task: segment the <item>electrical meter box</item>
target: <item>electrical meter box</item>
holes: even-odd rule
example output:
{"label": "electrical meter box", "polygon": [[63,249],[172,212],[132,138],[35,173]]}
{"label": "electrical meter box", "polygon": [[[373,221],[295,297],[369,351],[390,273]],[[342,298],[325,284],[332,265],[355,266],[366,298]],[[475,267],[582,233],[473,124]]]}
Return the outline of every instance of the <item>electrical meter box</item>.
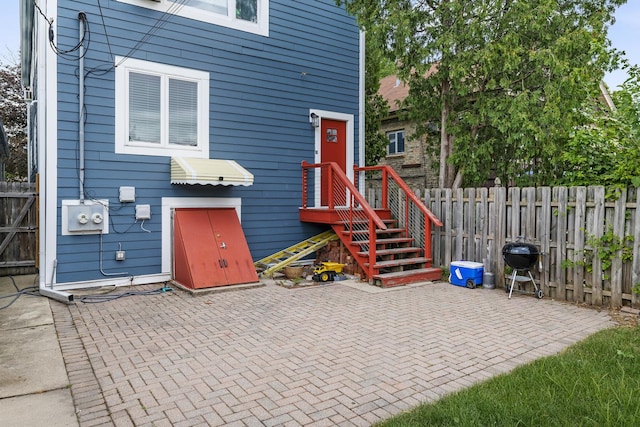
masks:
{"label": "electrical meter box", "polygon": [[108,233],[108,209],[107,207],[108,201],[93,201],[95,200],[81,202],[73,200],[71,201],[63,201],[62,212],[62,235],[97,234],[104,234]]}

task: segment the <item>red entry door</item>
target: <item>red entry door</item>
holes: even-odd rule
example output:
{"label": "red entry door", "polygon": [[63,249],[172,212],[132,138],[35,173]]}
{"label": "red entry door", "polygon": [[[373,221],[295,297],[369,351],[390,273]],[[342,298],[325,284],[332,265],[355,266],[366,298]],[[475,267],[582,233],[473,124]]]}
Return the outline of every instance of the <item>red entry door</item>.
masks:
{"label": "red entry door", "polygon": [[174,220],[174,277],[177,282],[192,289],[215,287],[235,284],[257,282],[258,278],[247,243],[238,218],[234,208],[192,209],[175,209]]}
{"label": "red entry door", "polygon": [[[321,142],[320,146],[321,156],[321,162],[335,162],[346,174],[346,150],[347,146],[346,139],[346,122],[342,121],[322,118],[321,123]],[[321,179],[321,205],[326,207],[329,203],[329,196],[335,191],[339,191],[344,192],[344,185],[333,189],[328,188],[329,183],[327,174],[323,172]],[[341,204],[343,197],[339,197],[333,201],[337,204]]]}

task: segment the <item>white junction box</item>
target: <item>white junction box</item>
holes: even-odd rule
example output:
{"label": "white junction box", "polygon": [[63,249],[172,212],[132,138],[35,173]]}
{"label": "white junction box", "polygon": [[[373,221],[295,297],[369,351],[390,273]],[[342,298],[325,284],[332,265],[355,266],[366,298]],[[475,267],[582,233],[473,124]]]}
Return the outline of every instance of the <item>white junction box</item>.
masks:
{"label": "white junction box", "polygon": [[129,186],[121,186],[119,189],[119,201],[122,202],[135,202],[135,187]]}
{"label": "white junction box", "polygon": [[62,235],[108,234],[108,200],[85,200],[83,204],[80,200],[64,200],[62,203]]}
{"label": "white junction box", "polygon": [[147,220],[151,218],[151,210],[150,205],[146,204],[141,204],[143,205],[136,205],[135,210],[135,216],[136,220]]}

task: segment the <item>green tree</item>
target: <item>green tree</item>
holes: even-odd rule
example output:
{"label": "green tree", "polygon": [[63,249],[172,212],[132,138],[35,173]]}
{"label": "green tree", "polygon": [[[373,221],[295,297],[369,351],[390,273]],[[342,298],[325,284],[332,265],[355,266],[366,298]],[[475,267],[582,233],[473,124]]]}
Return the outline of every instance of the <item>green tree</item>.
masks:
{"label": "green tree", "polygon": [[411,88],[404,106],[410,118],[418,123],[417,135],[428,134],[434,123],[439,123],[440,187],[450,187],[464,179],[470,185],[482,183],[493,171],[505,181],[520,184],[546,184],[563,173],[558,159],[575,127],[584,124],[586,119],[580,110],[587,100],[598,97],[598,85],[605,73],[615,65],[617,58],[606,37],[607,27],[612,21],[615,8],[627,0],[407,0],[338,0],[357,16],[362,26],[368,31],[374,29],[382,35],[380,45],[388,57],[398,63],[398,74]]}
{"label": "green tree", "polygon": [[563,166],[563,173],[555,182],[556,184],[575,185],[636,186],[640,186],[640,69],[636,66],[625,66],[630,77],[612,97],[615,107],[611,109],[603,108],[602,104],[591,103],[582,109],[586,124],[576,128],[570,138],[560,159]]}
{"label": "green tree", "polygon": [[10,156],[4,160],[5,164],[6,179],[10,181],[18,181],[25,180],[28,174],[27,157],[27,140],[26,136],[27,114],[22,91],[20,66],[18,63],[14,64],[5,64],[0,61],[0,113],[9,141]]}
{"label": "green tree", "polygon": [[387,136],[380,132],[381,121],[388,115],[389,110],[389,106],[385,99],[378,93],[381,78],[388,74],[389,68],[388,63],[385,59],[384,52],[380,47],[380,39],[381,35],[375,27],[368,34],[365,40],[365,139],[366,148],[365,149],[365,162],[367,166],[376,165],[380,159],[385,156],[388,143]]}

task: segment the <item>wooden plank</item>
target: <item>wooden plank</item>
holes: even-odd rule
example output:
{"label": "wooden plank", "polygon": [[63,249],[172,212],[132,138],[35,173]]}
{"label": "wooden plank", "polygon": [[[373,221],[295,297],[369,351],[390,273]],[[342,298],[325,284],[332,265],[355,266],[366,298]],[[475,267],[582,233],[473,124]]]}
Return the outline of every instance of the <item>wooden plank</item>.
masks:
{"label": "wooden plank", "polygon": [[467,231],[467,239],[466,252],[465,259],[471,261],[476,261],[475,250],[475,226],[476,222],[475,207],[475,188],[468,188],[467,191],[467,218],[464,222],[464,226]]}
{"label": "wooden plank", "polygon": [[[611,262],[611,270],[610,274],[611,278],[611,296],[610,307],[618,308],[622,306],[622,283],[623,263],[619,252],[616,257],[615,255]],[[622,189],[619,197],[615,203],[615,208],[613,216],[613,233],[622,242],[624,242],[625,232],[625,222],[626,212],[625,208],[627,195],[627,189]]]}
{"label": "wooden plank", "polygon": [[[636,286],[640,287],[640,186],[636,190],[636,198],[634,220],[634,229],[633,238],[634,236],[633,247],[632,276],[632,291]],[[633,292],[631,300],[633,306],[640,304],[640,294]]]}
{"label": "wooden plank", "polygon": [[[444,266],[442,259],[441,248],[443,232],[443,227],[435,227],[434,225],[433,230],[434,235],[433,256],[433,266]],[[442,209],[441,190],[437,189],[433,189],[434,195],[433,213],[442,221]],[[425,196],[429,192],[425,191]]]}
{"label": "wooden plank", "polygon": [[494,192],[495,228],[494,233],[494,248],[493,259],[496,264],[495,277],[496,284],[500,286],[504,283],[504,262],[501,251],[503,246],[505,245],[507,209],[507,190],[503,187],[495,187]]}
{"label": "wooden plank", "polygon": [[565,235],[566,243],[566,251],[560,266],[564,272],[565,276],[565,298],[569,301],[573,301],[573,268],[567,264],[567,260],[573,259],[575,232],[574,228],[575,226],[575,208],[576,187],[567,187],[568,195],[568,206],[566,216],[566,231]]}
{"label": "wooden plank", "polygon": [[521,189],[516,187],[512,187],[509,189],[511,204],[511,234],[506,238],[514,243],[521,235],[520,225],[521,193]]}
{"label": "wooden plank", "polygon": [[536,226],[535,228],[536,220],[536,189],[533,187],[529,187],[524,190],[524,197],[526,201],[524,223],[525,229],[523,234],[526,241],[536,244]]}
{"label": "wooden plank", "polygon": [[[593,215],[593,219],[589,233],[597,239],[602,237],[605,224],[604,218],[605,212],[605,188],[601,186],[593,187],[594,206]],[[598,256],[597,258],[594,254],[592,264],[592,305],[601,306],[603,301],[602,284],[602,264]]]}
{"label": "wooden plank", "polygon": [[0,227],[0,233],[5,233],[12,232],[19,233],[32,232],[36,229],[35,228],[30,226],[25,226],[21,227]]}
{"label": "wooden plank", "polygon": [[479,200],[477,210],[478,225],[477,228],[479,244],[478,251],[480,255],[479,259],[484,265],[487,272],[493,272],[494,268],[490,255],[492,252],[492,247],[493,241],[489,239],[488,216],[488,188],[479,188]]}
{"label": "wooden plank", "polygon": [[452,193],[452,189],[445,189],[445,213],[444,211],[445,219],[445,250],[444,261],[446,266],[448,267],[452,260],[452,230],[453,212]]}
{"label": "wooden plank", "polygon": [[13,199],[20,198],[27,198],[32,197],[36,195],[36,193],[32,192],[0,192],[0,198],[9,198]]}
{"label": "wooden plank", "polygon": [[542,259],[542,265],[543,267],[540,276],[540,284],[546,295],[549,296],[550,268],[550,250],[552,210],[551,205],[551,187],[544,187],[540,189],[541,210],[540,215],[540,248]]}
{"label": "wooden plank", "polygon": [[455,190],[455,199],[457,203],[457,207],[454,213],[454,219],[456,231],[455,248],[454,247],[455,255],[455,260],[462,260],[464,255],[463,252],[463,239],[464,227],[463,216],[464,210],[463,189],[460,188]]}
{"label": "wooden plank", "polygon": [[585,225],[586,212],[587,192],[585,187],[576,187],[575,208],[574,235],[573,239],[574,243],[573,258],[572,260],[574,265],[573,270],[573,302],[584,303],[584,273],[585,269],[582,265],[584,258],[585,235],[586,223]]}
{"label": "wooden plank", "polygon": [[566,241],[568,200],[566,187],[556,187],[553,189],[556,193],[556,197],[558,205],[557,210],[557,220],[558,218],[557,234],[555,238],[557,245],[555,260],[556,293],[555,298],[558,300],[562,301],[566,300],[566,272],[563,266],[563,262],[566,258]]}
{"label": "wooden plank", "polygon": [[33,267],[36,265],[35,260],[26,260],[24,261],[0,261],[0,268],[22,267]]}

